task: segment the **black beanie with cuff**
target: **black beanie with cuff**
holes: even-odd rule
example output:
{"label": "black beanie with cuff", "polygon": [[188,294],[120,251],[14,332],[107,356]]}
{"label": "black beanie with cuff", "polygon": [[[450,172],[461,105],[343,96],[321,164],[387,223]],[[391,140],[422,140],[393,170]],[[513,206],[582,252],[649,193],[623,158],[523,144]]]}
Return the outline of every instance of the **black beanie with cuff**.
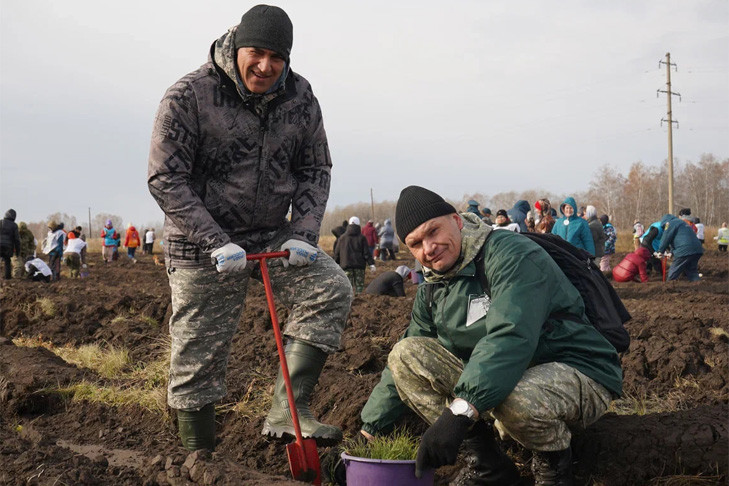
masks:
{"label": "black beanie with cuff", "polygon": [[293,41],[293,27],[291,21],[285,11],[278,7],[266,5],[258,5],[253,7],[243,15],[235,33],[235,46],[236,50],[242,47],[254,47],[272,50],[282,56],[288,63]]}
{"label": "black beanie with cuff", "polygon": [[409,186],[401,191],[396,207],[396,227],[398,236],[403,243],[409,233],[428,220],[453,213],[457,213],[456,209],[439,195],[425,188],[418,186]]}

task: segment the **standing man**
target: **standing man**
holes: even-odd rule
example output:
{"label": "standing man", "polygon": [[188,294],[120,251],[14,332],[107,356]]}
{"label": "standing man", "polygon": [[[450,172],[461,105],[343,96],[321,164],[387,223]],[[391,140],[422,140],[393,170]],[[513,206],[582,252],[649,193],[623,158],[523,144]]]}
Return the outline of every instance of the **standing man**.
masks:
{"label": "standing man", "polygon": [[341,266],[348,278],[355,293],[358,294],[364,290],[365,272],[366,265],[369,265],[372,272],[376,271],[374,260],[369,250],[367,239],[361,232],[359,217],[353,216],[349,220],[345,233],[339,237],[334,248],[334,260]]}
{"label": "standing man", "polygon": [[374,389],[361,414],[364,438],[389,432],[409,406],[430,425],[421,440],[416,462],[416,476],[426,468],[455,463],[459,447],[464,444],[467,465],[454,484],[510,485],[519,483],[517,468],[495,440],[492,423],[502,436],[509,435],[533,452],[532,468],[536,485],[572,485],[571,429],[593,424],[605,413],[611,400],[622,393],[622,372],[617,351],[593,326],[586,324],[582,297],[554,261],[538,244],[512,231],[494,231],[473,214],[459,213],[439,195],[422,187],[410,186],[402,191],[396,207],[397,234],[425,269],[425,284],[419,286],[407,332],[391,351],[380,382]]}
{"label": "standing man", "polygon": [[[309,409],[310,398],[328,355],[338,350],[353,294],[343,270],[317,246],[320,226],[329,194],[331,162],[320,106],[307,80],[291,70],[290,55],[293,39],[292,23],[286,13],[276,6],[257,5],[244,14],[240,22],[212,44],[207,64],[180,79],[166,93],[157,112],[151,144],[148,175],[149,190],[165,213],[164,246],[173,306],[170,328],[172,339],[168,402],[177,411],[179,432],[186,449],[214,449],[215,404],[226,395],[225,377],[231,341],[242,313],[249,278],[261,279],[258,265],[246,262],[246,252],[290,251],[289,258],[270,262],[270,279],[277,298],[291,310],[283,333],[287,339],[286,356],[303,436],[331,439],[341,439],[341,429],[318,422]],[[264,423],[263,434],[279,437],[294,433],[283,380],[279,372],[271,409]]]}
{"label": "standing man", "polygon": [[20,253],[20,239],[18,227],[15,221],[17,212],[13,209],[9,209],[5,214],[3,219],[0,222],[0,256],[4,265],[4,279],[8,280],[12,278],[12,264],[11,260],[13,256],[19,257]]}

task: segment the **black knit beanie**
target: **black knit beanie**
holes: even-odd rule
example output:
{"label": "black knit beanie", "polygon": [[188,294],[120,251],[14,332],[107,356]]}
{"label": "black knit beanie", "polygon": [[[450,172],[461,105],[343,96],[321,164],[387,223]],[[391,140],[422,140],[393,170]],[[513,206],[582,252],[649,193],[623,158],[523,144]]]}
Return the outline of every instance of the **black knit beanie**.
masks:
{"label": "black knit beanie", "polygon": [[398,237],[404,242],[407,235],[423,223],[431,219],[457,212],[455,208],[444,200],[441,196],[427,189],[417,186],[409,186],[401,191],[396,207],[396,226]]}
{"label": "black knit beanie", "polygon": [[248,47],[255,47],[269,49],[281,55],[288,63],[293,41],[293,26],[286,12],[279,7],[264,5],[258,5],[253,7],[243,15],[240,23],[237,28],[235,38],[235,48]]}

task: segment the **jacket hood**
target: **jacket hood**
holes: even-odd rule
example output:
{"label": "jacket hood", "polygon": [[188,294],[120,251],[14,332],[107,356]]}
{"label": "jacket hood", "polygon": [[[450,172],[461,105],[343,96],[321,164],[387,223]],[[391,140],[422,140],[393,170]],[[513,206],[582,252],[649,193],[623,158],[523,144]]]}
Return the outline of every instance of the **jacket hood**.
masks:
{"label": "jacket hood", "polygon": [[134,226],[130,226],[129,229],[129,230],[133,232],[137,230],[136,229]]}
{"label": "jacket hood", "polygon": [[287,62],[280,77],[269,91],[269,92],[262,94],[251,93],[240,80],[237,70],[236,59],[235,37],[238,25],[232,27],[224,34],[214,42],[211,48],[209,59],[222,70],[235,86],[237,91],[245,102],[252,98],[267,101],[275,97],[278,92],[284,89],[285,81],[288,76],[290,69],[289,63]]}
{"label": "jacket hood", "polygon": [[345,234],[353,236],[360,235],[361,233],[361,228],[358,224],[351,223],[350,225],[349,223],[345,231]]}
{"label": "jacket hood", "polygon": [[670,221],[680,219],[675,216],[671,214],[666,214],[661,218],[660,223],[661,228],[665,228],[666,223],[672,222]]}
{"label": "jacket hood", "polygon": [[519,200],[514,204],[513,209],[519,210],[525,214],[531,210],[531,207],[529,203],[525,200]]}
{"label": "jacket hood", "polygon": [[564,201],[562,205],[560,205],[560,212],[564,217],[563,206],[566,205],[570,205],[573,209],[573,215],[569,218],[571,219],[576,218],[577,210],[577,206],[574,198],[572,197],[567,197]]}
{"label": "jacket hood", "polygon": [[8,219],[12,221],[15,221],[16,217],[16,211],[12,209],[10,209],[5,213],[4,218],[7,219]]}

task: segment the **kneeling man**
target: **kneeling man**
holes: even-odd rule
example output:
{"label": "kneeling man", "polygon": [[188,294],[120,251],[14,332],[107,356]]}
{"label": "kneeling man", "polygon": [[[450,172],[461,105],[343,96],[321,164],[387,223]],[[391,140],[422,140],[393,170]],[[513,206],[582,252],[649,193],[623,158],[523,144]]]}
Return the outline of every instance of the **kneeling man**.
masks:
{"label": "kneeling man", "polygon": [[476,215],[459,213],[437,193],[412,185],[401,192],[396,209],[397,234],[424,268],[425,284],[419,287],[408,329],[389,355],[388,363],[362,412],[362,435],[371,440],[373,435],[388,433],[408,406],[431,425],[422,438],[416,464],[416,475],[427,469],[455,463],[459,447],[464,446],[467,464],[455,484],[509,485],[519,483],[517,468],[496,442],[491,423],[502,436],[508,435],[533,452],[532,470],[537,485],[572,485],[571,429],[590,425],[604,414],[612,399],[622,394],[622,370],[616,349],[592,326],[586,324],[583,298],[544,249],[524,236],[508,231],[494,231]]}

